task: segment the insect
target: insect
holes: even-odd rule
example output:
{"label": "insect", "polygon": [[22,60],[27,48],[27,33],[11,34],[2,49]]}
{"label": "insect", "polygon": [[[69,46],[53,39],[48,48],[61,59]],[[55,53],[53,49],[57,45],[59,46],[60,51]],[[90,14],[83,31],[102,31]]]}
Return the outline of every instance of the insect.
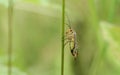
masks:
{"label": "insect", "polygon": [[[65,42],[66,40],[65,45],[68,44],[69,44],[69,46],[72,56],[73,54],[74,59],[76,59],[78,55],[77,46],[76,32],[71,28],[70,24],[66,24],[68,27],[68,28],[65,34]],[[70,21],[68,22],[70,23]]]}

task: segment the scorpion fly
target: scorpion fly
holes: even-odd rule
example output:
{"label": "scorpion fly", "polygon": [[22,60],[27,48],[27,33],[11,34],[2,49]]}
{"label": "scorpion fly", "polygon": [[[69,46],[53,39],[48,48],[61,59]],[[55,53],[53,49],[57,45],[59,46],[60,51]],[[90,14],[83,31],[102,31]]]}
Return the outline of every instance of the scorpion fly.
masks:
{"label": "scorpion fly", "polygon": [[78,55],[77,46],[76,32],[72,29],[70,23],[69,19],[68,18],[69,24],[65,24],[69,27],[68,28],[66,31],[65,36],[65,42],[66,40],[65,45],[68,44],[69,44],[69,46],[72,56],[73,54],[74,59],[76,59]]}

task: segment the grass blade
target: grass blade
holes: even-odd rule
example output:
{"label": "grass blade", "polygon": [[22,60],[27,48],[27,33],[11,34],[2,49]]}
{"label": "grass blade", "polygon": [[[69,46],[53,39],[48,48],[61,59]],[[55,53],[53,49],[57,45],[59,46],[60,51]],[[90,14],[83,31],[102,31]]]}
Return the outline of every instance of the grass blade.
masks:
{"label": "grass blade", "polygon": [[13,0],[9,0],[8,3],[9,3],[8,10],[8,75],[12,75],[12,28],[13,14]]}
{"label": "grass blade", "polygon": [[65,27],[64,29],[65,19],[65,0],[62,0],[62,35],[61,33],[62,37],[62,41],[61,39],[62,44],[62,48],[61,59],[61,75],[64,75],[64,31]]}

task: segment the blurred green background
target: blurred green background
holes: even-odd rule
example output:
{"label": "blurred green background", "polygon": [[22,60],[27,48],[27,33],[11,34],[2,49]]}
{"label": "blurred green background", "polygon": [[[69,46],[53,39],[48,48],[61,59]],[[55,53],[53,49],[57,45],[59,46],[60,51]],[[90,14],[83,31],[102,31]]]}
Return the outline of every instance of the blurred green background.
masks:
{"label": "blurred green background", "polygon": [[[75,61],[70,53],[69,48],[67,45],[65,48],[65,61],[64,59],[65,65],[64,74],[67,75],[120,75],[120,20],[120,0],[69,0],[65,0],[66,2],[65,8],[66,10],[66,14],[68,15],[71,22],[72,28],[76,31],[77,35],[78,47],[79,54],[77,60]],[[13,24],[12,29],[13,37],[12,45],[13,43],[12,58],[12,75],[60,75],[61,65],[61,36],[62,8],[62,0],[14,0]],[[0,0],[0,75],[8,75],[8,65],[7,67],[8,59],[8,5],[8,0]],[[67,19],[65,23],[68,23]]]}

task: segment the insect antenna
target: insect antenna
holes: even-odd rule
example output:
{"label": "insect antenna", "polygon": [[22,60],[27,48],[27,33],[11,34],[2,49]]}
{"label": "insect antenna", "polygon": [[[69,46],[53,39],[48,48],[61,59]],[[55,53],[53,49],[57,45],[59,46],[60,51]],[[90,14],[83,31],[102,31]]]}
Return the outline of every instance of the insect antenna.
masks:
{"label": "insect antenna", "polygon": [[71,29],[71,22],[67,14],[66,15],[68,23],[69,24],[65,24]]}

